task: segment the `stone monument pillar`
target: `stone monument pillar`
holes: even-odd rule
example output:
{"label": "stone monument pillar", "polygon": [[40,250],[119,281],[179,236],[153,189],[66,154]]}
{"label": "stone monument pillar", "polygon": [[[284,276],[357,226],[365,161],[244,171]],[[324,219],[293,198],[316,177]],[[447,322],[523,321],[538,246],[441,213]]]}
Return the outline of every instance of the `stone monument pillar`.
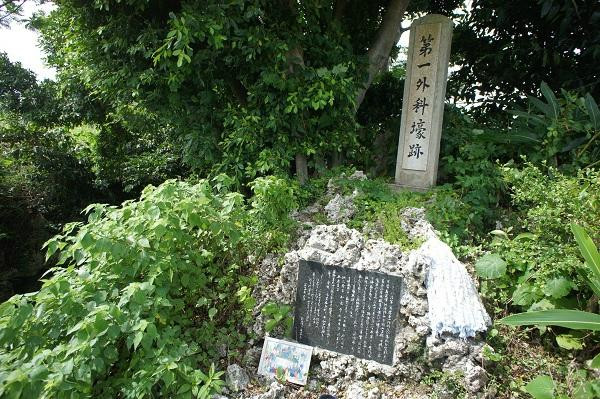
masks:
{"label": "stone monument pillar", "polygon": [[411,26],[401,122],[395,177],[395,185],[411,189],[424,190],[434,186],[436,182],[447,76],[453,24],[449,18],[442,15],[431,14],[414,21]]}

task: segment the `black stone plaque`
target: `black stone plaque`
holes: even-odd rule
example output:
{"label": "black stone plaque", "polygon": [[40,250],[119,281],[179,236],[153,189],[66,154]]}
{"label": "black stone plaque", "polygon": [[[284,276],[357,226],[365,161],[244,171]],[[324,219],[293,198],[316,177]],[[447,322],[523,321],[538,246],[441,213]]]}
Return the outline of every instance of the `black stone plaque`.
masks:
{"label": "black stone plaque", "polygon": [[343,267],[322,264],[317,262],[300,260],[298,277],[294,324],[294,335],[297,342],[391,365],[393,361],[394,345],[402,281],[402,277],[371,271],[364,271]]}

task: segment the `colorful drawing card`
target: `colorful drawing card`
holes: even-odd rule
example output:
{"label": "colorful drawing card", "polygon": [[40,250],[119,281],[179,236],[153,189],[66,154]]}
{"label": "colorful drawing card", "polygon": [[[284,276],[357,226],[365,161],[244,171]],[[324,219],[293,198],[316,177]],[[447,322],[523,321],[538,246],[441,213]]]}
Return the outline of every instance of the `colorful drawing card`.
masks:
{"label": "colorful drawing card", "polygon": [[277,339],[270,337],[265,337],[263,348],[258,370],[258,374],[274,377],[280,379],[284,379],[289,382],[306,386],[313,348],[309,346]]}

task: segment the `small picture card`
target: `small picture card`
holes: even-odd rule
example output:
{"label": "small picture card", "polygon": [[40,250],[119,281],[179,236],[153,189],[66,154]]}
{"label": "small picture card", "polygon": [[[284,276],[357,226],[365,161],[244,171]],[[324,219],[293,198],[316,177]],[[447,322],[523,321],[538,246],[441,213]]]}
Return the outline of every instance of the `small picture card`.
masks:
{"label": "small picture card", "polygon": [[308,376],[308,372],[312,355],[313,347],[281,340],[270,337],[265,337],[263,348],[259,365],[258,373],[262,375],[283,379],[289,382],[300,385],[306,385]]}

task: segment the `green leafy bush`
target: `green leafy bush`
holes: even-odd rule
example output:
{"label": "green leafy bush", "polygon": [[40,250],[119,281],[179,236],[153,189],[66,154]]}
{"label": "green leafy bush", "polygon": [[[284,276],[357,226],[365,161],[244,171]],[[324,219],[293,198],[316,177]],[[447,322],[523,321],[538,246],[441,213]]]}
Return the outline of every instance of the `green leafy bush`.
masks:
{"label": "green leafy bush", "polygon": [[292,306],[273,302],[269,302],[263,306],[261,311],[267,318],[265,325],[265,331],[271,332],[280,325],[287,336],[291,336],[293,321]]}
{"label": "green leafy bush", "polygon": [[511,111],[517,117],[517,121],[505,138],[513,138],[520,137],[526,139],[520,144],[527,146],[528,158],[535,162],[545,161],[572,171],[579,167],[589,167],[597,164],[600,157],[600,110],[594,99],[589,93],[582,97],[572,92],[561,90],[562,95],[558,98],[546,83],[542,81],[540,89],[544,99],[529,97],[530,106],[527,112],[519,110]]}
{"label": "green leafy bush", "polygon": [[459,256],[469,253],[469,247],[481,233],[481,227],[473,216],[477,212],[472,205],[464,202],[464,198],[449,184],[436,187],[425,193],[420,193],[407,190],[393,191],[384,179],[366,180],[359,180],[344,178],[337,178],[334,183],[339,186],[344,194],[350,194],[355,190],[359,193],[354,200],[356,208],[356,215],[348,222],[348,226],[360,230],[367,225],[371,225],[370,231],[380,231],[381,237],[392,243],[400,245],[405,250],[413,249],[421,244],[418,240],[410,241],[400,226],[402,212],[407,208],[411,207],[424,208],[426,212],[426,217],[440,234],[441,239],[453,248]]}
{"label": "green leafy bush", "polygon": [[480,276],[487,279],[494,278],[493,283],[483,282],[481,288],[483,294],[500,302],[509,302],[523,308],[533,310],[579,306],[576,301],[578,295],[586,293],[586,283],[576,274],[581,262],[576,244],[569,228],[571,221],[583,226],[594,238],[600,235],[600,174],[592,170],[580,170],[575,177],[566,176],[553,167],[542,168],[529,164],[523,168],[506,167],[503,172],[505,181],[510,186],[513,205],[510,224],[517,227],[493,231],[494,237],[491,244],[491,252],[502,262],[506,262],[505,268],[498,268],[498,262],[485,264],[480,260],[476,269]]}
{"label": "green leafy bush", "polygon": [[[240,193],[215,194],[209,184],[204,181],[194,185],[170,180],[156,188],[150,186],[145,189],[139,201],[126,201],[122,206],[90,205],[88,224],[75,223],[65,226],[64,232],[47,242],[48,257],[56,257],[60,267],[51,269],[52,275],[37,293],[15,296],[0,306],[0,396],[17,398],[44,397],[60,398],[85,396],[134,398],[147,397],[207,397],[220,387],[219,375],[209,366],[219,358],[219,348],[227,348],[230,355],[243,341],[239,326],[249,319],[249,310],[254,304],[249,294],[253,279],[245,276],[247,257],[270,243],[251,225],[254,220]],[[264,201],[271,197],[268,184],[264,184],[253,202],[255,210],[267,207]],[[268,224],[259,227],[261,232],[276,227]],[[279,180],[275,179],[270,182],[278,186]]]}
{"label": "green leafy bush", "polygon": [[101,202],[107,197],[106,192],[101,192],[94,184],[94,177],[89,164],[84,160],[80,159],[66,128],[43,128],[26,120],[20,116],[3,111],[0,103],[0,232],[5,233],[0,238],[0,301],[5,300],[14,293],[37,289],[39,286],[36,281],[45,270],[41,248],[43,242],[59,231],[59,224],[77,218],[81,209],[91,202]]}
{"label": "green leafy bush", "polygon": [[[472,226],[471,231],[481,235],[491,229],[499,213],[499,206],[502,202],[505,192],[505,187],[497,160],[508,160],[509,155],[505,149],[492,142],[480,139],[487,135],[488,129],[483,129],[481,125],[475,124],[467,114],[455,107],[447,106],[444,118],[444,128],[441,145],[439,176],[440,183],[451,184],[453,189],[464,204],[468,205],[469,211],[465,216],[469,220],[465,222]],[[489,123],[493,122],[490,117]]]}
{"label": "green leafy bush", "polygon": [[253,218],[253,224],[254,228],[267,234],[266,242],[272,242],[274,246],[283,247],[290,238],[290,233],[295,223],[289,216],[290,211],[297,208],[296,193],[298,190],[298,182],[272,176],[268,176],[255,179],[255,180],[249,184],[255,196],[251,200],[251,209],[250,213]]}
{"label": "green leafy bush", "polygon": [[[516,326],[530,325],[547,326],[557,326],[577,330],[600,331],[600,316],[594,313],[567,309],[549,309],[547,310],[533,311],[510,315],[498,321],[499,323]],[[579,270],[595,295],[594,300],[597,305],[600,292],[600,255],[593,241],[580,226],[572,223],[571,228],[585,262],[586,267]],[[554,382],[549,376],[539,376],[526,385],[525,390],[537,399],[553,398]],[[600,387],[597,380],[589,380],[581,383],[576,392],[576,398],[595,398],[600,392]],[[582,344],[574,334],[562,334],[556,336],[557,344],[567,350],[582,349]],[[600,355],[596,355],[590,362],[590,368],[600,368]],[[584,372],[583,377],[586,377],[585,370],[578,370]]]}

